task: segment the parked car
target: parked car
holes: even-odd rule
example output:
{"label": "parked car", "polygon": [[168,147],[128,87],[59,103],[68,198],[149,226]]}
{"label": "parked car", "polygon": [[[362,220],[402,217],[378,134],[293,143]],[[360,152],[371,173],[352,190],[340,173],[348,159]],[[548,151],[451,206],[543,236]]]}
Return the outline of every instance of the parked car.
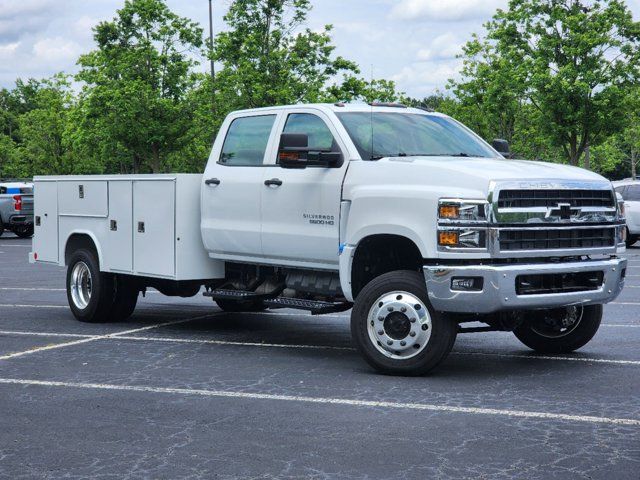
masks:
{"label": "parked car", "polygon": [[[445,115],[397,105],[335,105],[288,106],[235,112],[226,117],[215,142],[204,175],[53,176],[35,178],[36,233],[30,260],[67,266],[67,297],[72,312],[80,321],[99,322],[127,319],[133,312],[139,292],[150,286],[167,295],[190,297],[202,290],[224,310],[234,312],[289,308],[320,314],[350,310],[352,339],[365,359],[381,372],[399,374],[422,374],[436,367],[449,353],[459,332],[512,331],[526,346],[543,353],[571,352],[589,343],[600,326],[604,304],[613,301],[623,288],[627,262],[623,257],[625,224],[611,182],[592,172],[564,165],[505,159],[498,151],[509,151],[503,141],[492,147],[466,127]],[[469,322],[484,322],[485,327],[468,326]]]}
{"label": "parked car", "polygon": [[33,215],[33,185],[29,183],[17,182],[2,182],[0,185],[0,236],[7,230],[11,231],[21,238],[28,238],[32,236],[34,232]]}
{"label": "parked car", "polygon": [[637,243],[640,238],[640,180],[632,179],[626,179],[621,181],[613,182],[615,191],[621,195],[624,201],[627,231],[626,236],[626,244],[628,248]]}

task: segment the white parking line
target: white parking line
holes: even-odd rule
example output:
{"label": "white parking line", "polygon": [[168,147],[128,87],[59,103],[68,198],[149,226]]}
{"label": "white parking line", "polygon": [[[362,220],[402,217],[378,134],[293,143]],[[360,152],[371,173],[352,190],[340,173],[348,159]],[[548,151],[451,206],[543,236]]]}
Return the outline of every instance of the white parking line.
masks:
{"label": "white parking line", "polygon": [[[66,292],[66,289],[62,288],[56,288],[34,287],[0,287],[0,291],[41,291],[62,292]],[[159,294],[160,292],[153,290],[147,290],[147,294],[151,293],[154,294]]]}
{"label": "white parking line", "polygon": [[29,245],[13,244],[1,244],[2,248],[9,247],[31,248],[33,246]]}
{"label": "white parking line", "polygon": [[0,308],[47,308],[51,309],[70,308],[66,305],[50,305],[42,304],[44,305],[28,304],[0,304]]}
{"label": "white parking line", "polygon": [[[125,335],[124,333],[111,336],[102,336],[101,339],[114,339],[133,341],[213,345],[269,348],[290,349],[305,349],[351,351],[355,351],[354,347],[345,347],[321,345],[289,344],[278,344],[258,342],[248,342],[207,339],[196,339],[177,337],[149,337]],[[628,365],[640,365],[640,360],[623,360],[596,358],[560,356],[546,356],[534,354],[529,355],[519,354],[505,354],[499,353],[470,351],[472,352],[453,351],[450,355],[484,356],[493,357],[516,358],[531,360],[560,361]],[[29,336],[83,338],[94,339],[94,335],[69,334],[59,333],[0,330],[0,335],[20,335]]]}
{"label": "white parking line", "polygon": [[0,330],[0,335],[32,336],[55,337],[78,338],[91,338],[95,335],[80,334],[64,333],[42,332],[21,331],[9,330]]}
{"label": "white parking line", "polygon": [[135,329],[103,335],[97,335],[73,341],[58,344],[54,344],[36,348],[25,351],[8,354],[0,357],[0,360],[6,360],[45,351],[67,347],[105,339],[117,338],[120,336],[125,336],[144,331],[172,325],[180,324],[213,316],[214,315],[208,315],[204,316],[161,323]]}
{"label": "white parking line", "polygon": [[279,401],[348,406],[366,408],[378,408],[442,412],[512,417],[530,419],[537,419],[585,423],[622,425],[640,427],[640,420],[631,418],[617,418],[530,411],[490,408],[468,407],[418,403],[409,403],[359,400],[340,398],[316,397],[232,391],[158,387],[135,385],[126,385],[49,381],[9,378],[0,378],[0,384],[13,385],[52,387],[60,387],[97,390],[135,392],[225,398]]}

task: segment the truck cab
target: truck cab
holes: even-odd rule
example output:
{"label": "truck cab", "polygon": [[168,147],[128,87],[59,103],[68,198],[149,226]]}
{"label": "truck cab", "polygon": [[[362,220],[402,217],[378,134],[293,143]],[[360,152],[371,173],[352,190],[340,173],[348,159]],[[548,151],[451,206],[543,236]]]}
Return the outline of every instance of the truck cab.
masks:
{"label": "truck cab", "polygon": [[[319,314],[350,310],[353,341],[370,365],[385,373],[416,375],[430,371],[446,357],[459,333],[494,330],[512,331],[526,345],[541,353],[566,352],[581,348],[596,334],[602,315],[602,305],[615,299],[623,287],[627,262],[618,256],[625,251],[625,222],[611,182],[591,172],[563,165],[507,159],[464,125],[443,114],[397,105],[319,104],[276,107],[234,112],[227,117],[216,139],[204,175],[197,177],[200,192],[193,192],[194,176],[94,177],[40,177],[35,181],[63,183],[68,212],[60,223],[55,262],[69,265],[68,290],[85,291],[86,278],[99,279],[109,293],[116,287],[134,308],[138,292],[151,285],[166,294],[193,296],[201,287],[223,310],[236,312],[293,307]],[[112,249],[104,231],[113,219],[108,201],[99,211],[105,227],[87,223],[76,191],[100,184],[104,193],[123,180],[122,189],[135,199],[133,217],[123,220],[133,232],[133,245]],[[70,294],[70,306],[79,319],[110,319],[109,308],[91,309],[93,297],[80,309]],[[128,252],[125,270],[113,268],[123,251]],[[153,189],[148,182],[174,182],[175,187]],[[199,194],[199,210],[187,208]],[[86,266],[73,277],[77,261]],[[85,250],[84,256],[74,256],[74,250]],[[137,268],[145,257],[148,268]],[[33,251],[37,254],[38,226]],[[117,318],[134,311],[128,307]],[[36,188],[36,224],[39,201]],[[174,218],[172,229],[164,219]],[[93,250],[97,259],[87,261]],[[153,260],[154,250],[163,254]]]}

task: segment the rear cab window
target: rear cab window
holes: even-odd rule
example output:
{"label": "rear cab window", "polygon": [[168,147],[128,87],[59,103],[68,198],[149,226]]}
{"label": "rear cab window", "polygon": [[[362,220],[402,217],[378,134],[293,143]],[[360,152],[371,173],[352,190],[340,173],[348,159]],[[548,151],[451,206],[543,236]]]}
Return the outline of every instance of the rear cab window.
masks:
{"label": "rear cab window", "polygon": [[229,126],[218,163],[222,165],[233,166],[261,166],[264,164],[266,152],[276,118],[275,114],[235,118]]}

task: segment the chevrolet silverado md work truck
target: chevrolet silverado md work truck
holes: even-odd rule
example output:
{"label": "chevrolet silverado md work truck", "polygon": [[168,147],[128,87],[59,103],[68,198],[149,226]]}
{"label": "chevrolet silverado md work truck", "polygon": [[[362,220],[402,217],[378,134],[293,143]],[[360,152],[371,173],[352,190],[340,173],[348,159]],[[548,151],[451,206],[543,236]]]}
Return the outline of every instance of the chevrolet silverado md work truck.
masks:
{"label": "chevrolet silverado md work truck", "polygon": [[496,330],[511,331],[527,346],[539,352],[570,352],[587,344],[599,328],[604,304],[616,298],[623,286],[627,262],[618,256],[625,248],[624,212],[609,181],[586,170],[550,163],[507,160],[497,150],[506,150],[504,142],[494,142],[495,149],[463,125],[442,114],[396,105],[294,105],[231,113],[221,127],[203,176],[180,174],[36,177],[35,182],[35,235],[30,261],[67,265],[67,296],[72,313],[83,322],[126,320],[134,310],[139,293],[150,286],[169,296],[191,297],[202,291],[228,313],[288,308],[319,314],[351,310],[352,339],[365,359],[380,372],[418,375],[431,370],[449,354],[458,333]]}

